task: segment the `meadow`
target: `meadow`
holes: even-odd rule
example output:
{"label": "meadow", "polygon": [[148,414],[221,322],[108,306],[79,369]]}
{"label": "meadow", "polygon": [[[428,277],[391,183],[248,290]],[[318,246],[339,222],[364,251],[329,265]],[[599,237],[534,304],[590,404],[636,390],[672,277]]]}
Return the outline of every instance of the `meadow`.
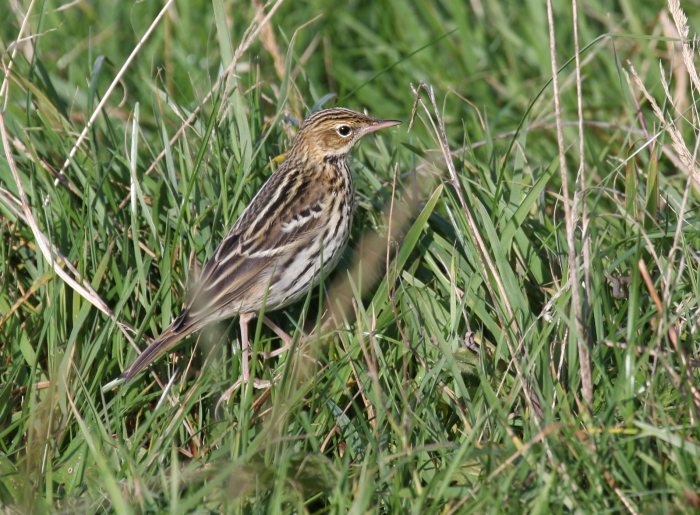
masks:
{"label": "meadow", "polygon": [[[7,513],[438,513],[569,512],[690,513],[700,511],[700,98],[699,7],[695,2],[443,0],[175,1],[6,0],[0,8],[0,508]],[[240,375],[239,329],[235,318],[193,336],[128,385],[112,383],[144,346],[177,316],[189,285],[232,223],[282,159],[305,116],[334,105],[404,122],[361,142],[351,155],[357,203],[350,244],[337,269],[296,305],[268,315],[295,339],[292,351],[266,361],[256,354],[278,348],[280,340],[258,320],[252,324],[255,374],[274,383],[269,389],[239,388],[226,400],[221,395]]]}

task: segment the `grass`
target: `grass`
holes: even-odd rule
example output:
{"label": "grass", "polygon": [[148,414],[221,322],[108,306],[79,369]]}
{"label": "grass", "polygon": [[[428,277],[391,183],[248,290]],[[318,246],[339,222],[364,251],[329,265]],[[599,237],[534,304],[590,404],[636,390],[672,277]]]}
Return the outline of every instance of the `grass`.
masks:
{"label": "grass", "polygon": [[[677,33],[684,23],[668,6],[592,0],[578,6],[578,52],[572,24],[572,2],[555,1],[550,25],[545,5],[468,1],[304,2],[172,2],[148,39],[143,37],[165,3],[145,2],[9,2],[0,25],[3,67],[0,189],[0,505],[9,512],[441,512],[692,512],[700,508],[700,343],[698,104],[697,53],[685,51]],[[256,376],[277,381],[269,391],[240,390],[216,408],[221,394],[239,375],[235,320],[196,336],[125,388],[102,388],[123,370],[141,348],[177,315],[189,279],[275,167],[304,115],[328,105],[343,105],[407,123],[362,144],[352,153],[358,203],[350,248],[335,273],[301,303],[271,317],[296,337],[296,350],[273,361],[256,360]],[[256,351],[270,350],[280,342],[260,323],[253,330]],[[692,38],[700,24],[700,9],[684,1]],[[581,92],[577,94],[576,55],[580,58]],[[554,61],[550,49],[550,29],[556,41]]]}

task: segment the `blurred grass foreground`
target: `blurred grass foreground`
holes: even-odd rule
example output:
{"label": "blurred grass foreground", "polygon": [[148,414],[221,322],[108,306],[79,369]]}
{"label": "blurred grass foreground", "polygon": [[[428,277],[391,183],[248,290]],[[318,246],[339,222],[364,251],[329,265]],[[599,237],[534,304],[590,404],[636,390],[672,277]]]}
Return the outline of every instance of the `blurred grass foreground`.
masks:
{"label": "blurred grass foreground", "polygon": [[[279,1],[59,1],[7,0],[0,8],[0,107],[0,504],[3,512],[481,513],[486,512],[692,513],[700,509],[700,215],[698,3],[694,2],[484,2],[480,0]],[[352,156],[357,205],[350,246],[337,270],[300,303],[270,317],[295,338],[295,350],[272,360],[254,360],[256,376],[275,382],[269,390],[239,389],[224,403],[219,397],[239,376],[237,321],[194,336],[130,385],[104,389],[176,314],[191,278],[275,167],[305,115],[334,104],[405,122],[400,128],[363,142]],[[256,353],[275,349],[280,340],[258,321],[251,328]]]}

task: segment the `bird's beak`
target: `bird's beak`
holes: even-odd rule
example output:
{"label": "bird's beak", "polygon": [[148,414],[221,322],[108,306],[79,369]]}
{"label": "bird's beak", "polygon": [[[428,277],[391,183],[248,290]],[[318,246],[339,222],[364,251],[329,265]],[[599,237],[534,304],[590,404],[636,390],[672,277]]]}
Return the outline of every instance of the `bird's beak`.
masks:
{"label": "bird's beak", "polygon": [[374,119],[371,125],[367,126],[364,131],[365,134],[371,133],[386,128],[392,127],[401,124],[402,122],[398,120],[388,120]]}

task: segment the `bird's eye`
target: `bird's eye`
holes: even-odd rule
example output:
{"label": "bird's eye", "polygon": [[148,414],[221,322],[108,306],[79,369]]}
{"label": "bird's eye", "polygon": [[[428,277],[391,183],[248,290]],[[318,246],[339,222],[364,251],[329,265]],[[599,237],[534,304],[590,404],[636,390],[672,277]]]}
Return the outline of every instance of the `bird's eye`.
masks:
{"label": "bird's eye", "polygon": [[347,125],[340,125],[336,130],[339,135],[344,138],[349,136],[352,132],[351,128]]}

